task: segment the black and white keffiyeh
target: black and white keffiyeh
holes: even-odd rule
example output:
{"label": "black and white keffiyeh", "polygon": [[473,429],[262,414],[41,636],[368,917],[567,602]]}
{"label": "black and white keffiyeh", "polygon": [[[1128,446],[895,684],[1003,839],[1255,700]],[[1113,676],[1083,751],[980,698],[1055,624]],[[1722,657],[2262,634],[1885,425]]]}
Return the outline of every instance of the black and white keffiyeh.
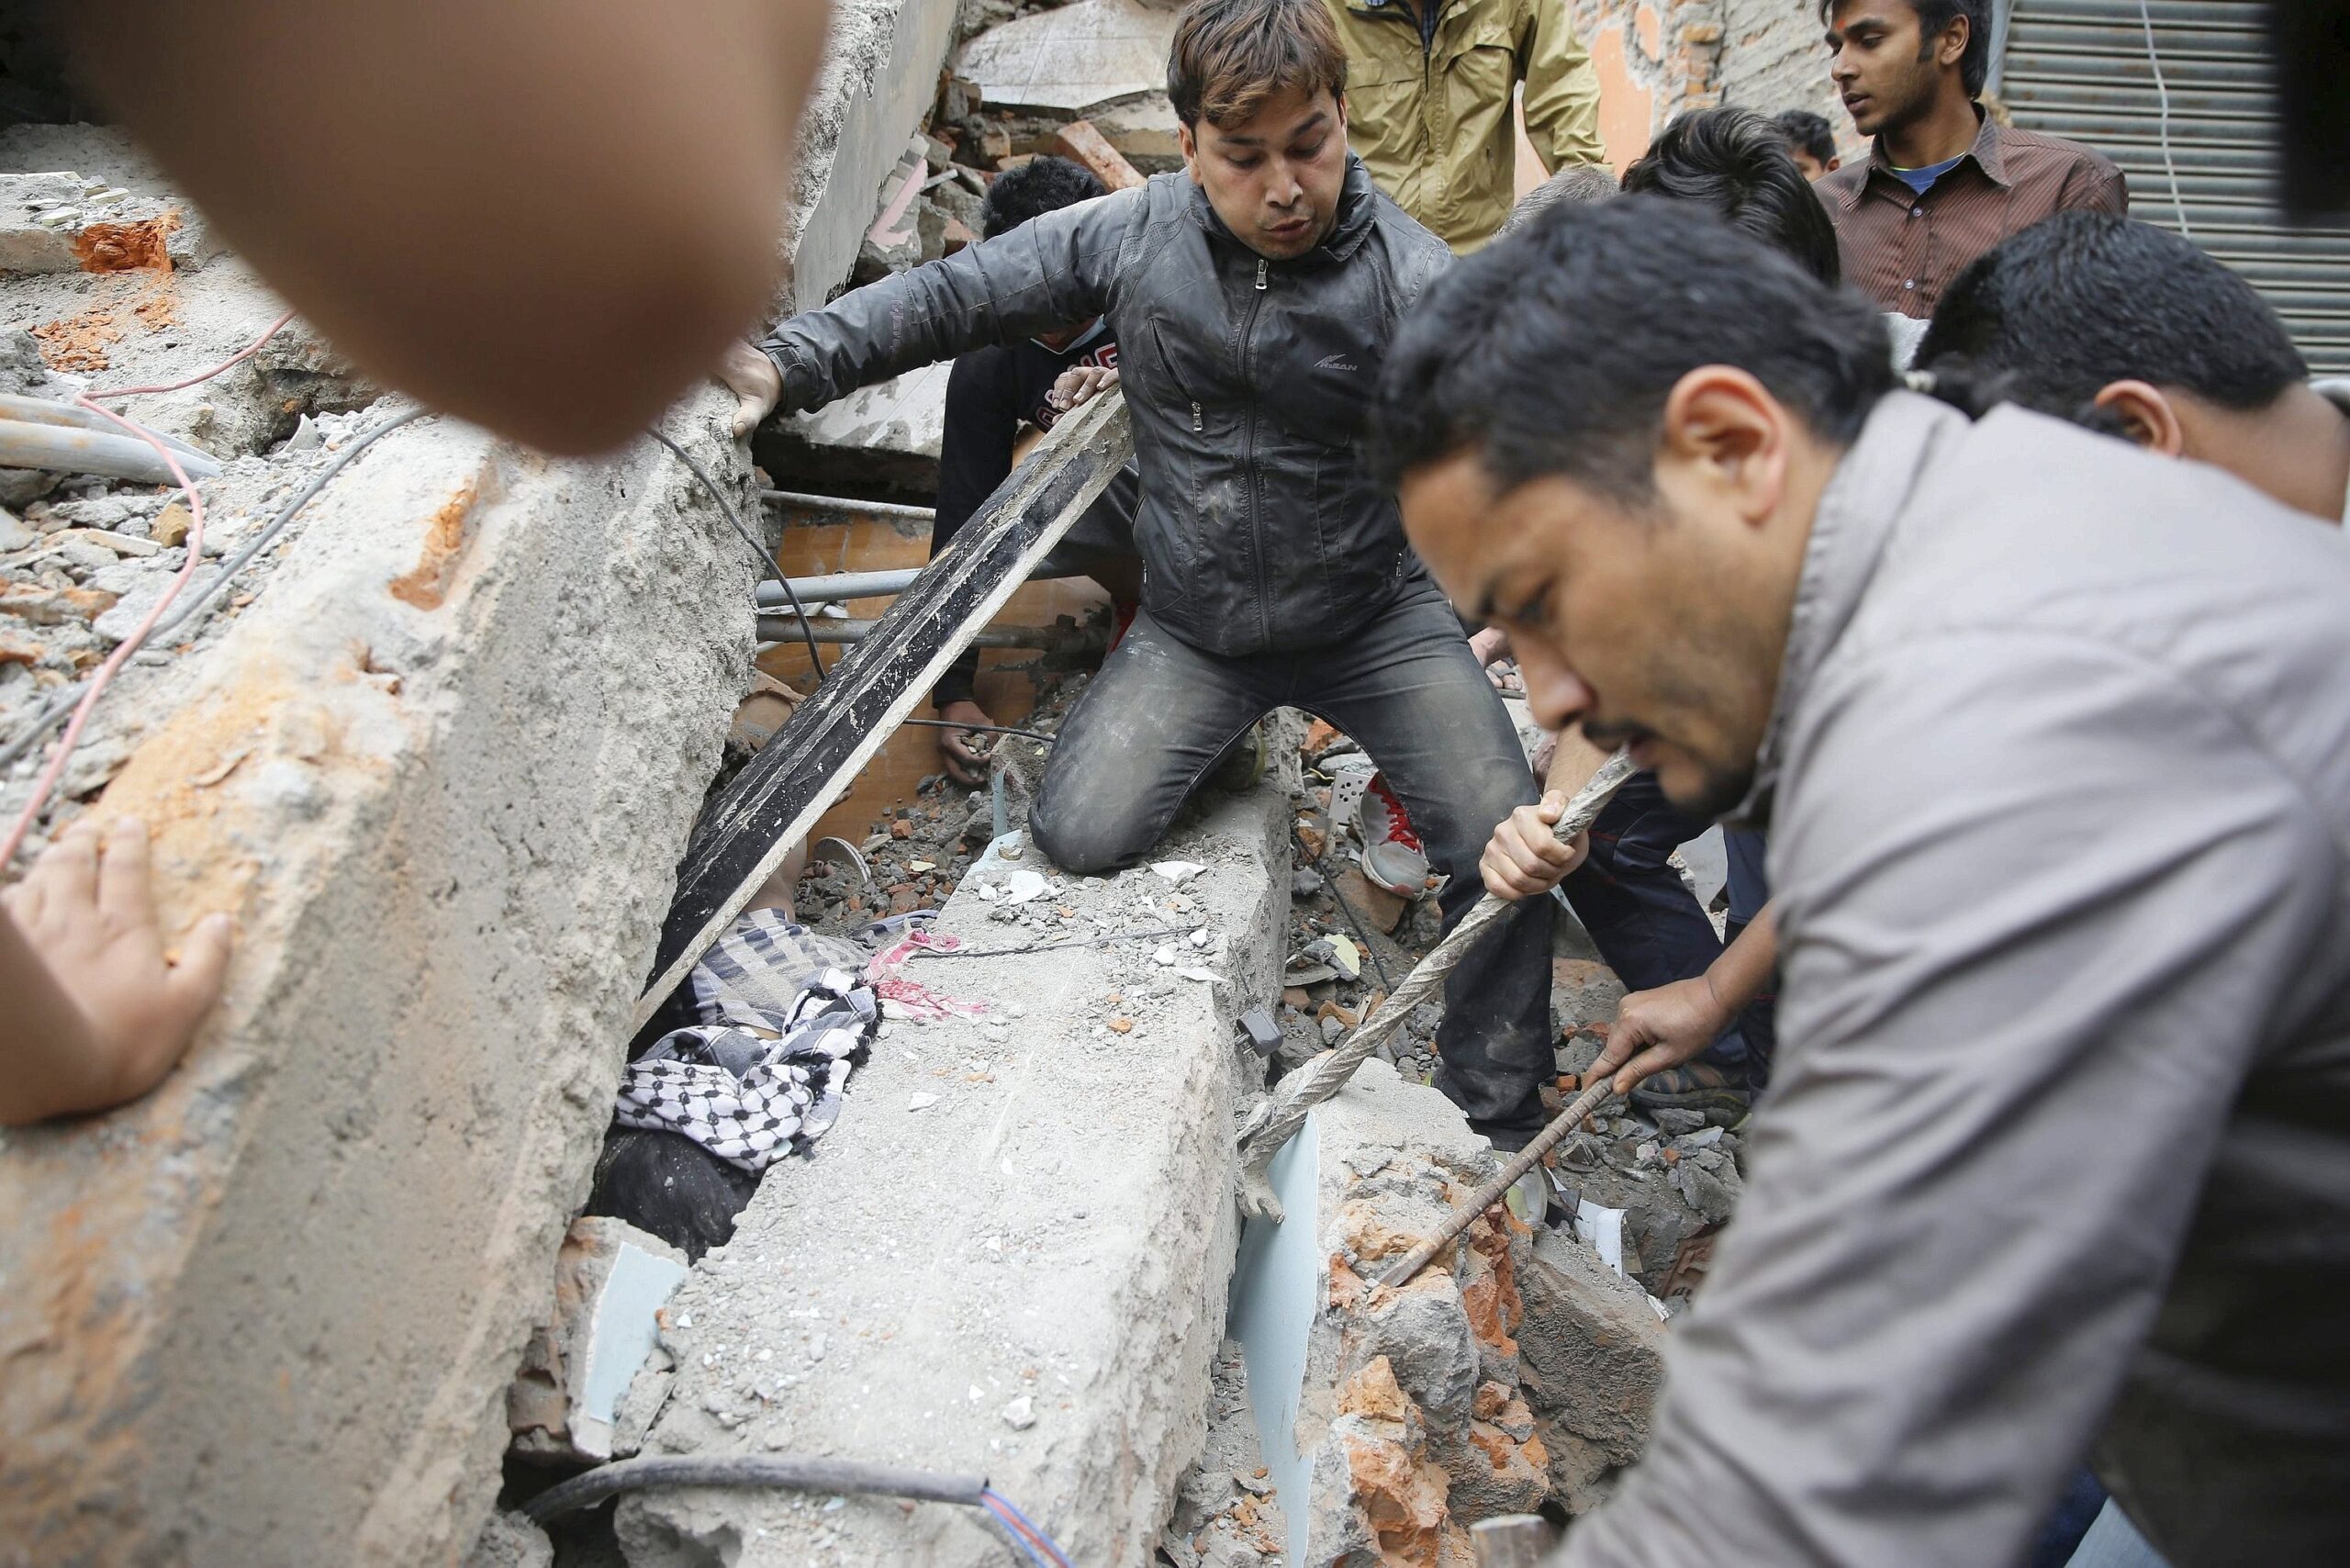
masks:
{"label": "black and white keffiyeh", "polygon": [[842,1093],[853,1067],[863,1062],[878,1025],[878,1001],[860,975],[862,955],[853,946],[810,933],[769,909],[746,913],[691,972],[691,993],[700,1024],[671,1032],[625,1070],[615,1114],[622,1126],[677,1132],[738,1168],[755,1173],[827,1132],[839,1117]]}

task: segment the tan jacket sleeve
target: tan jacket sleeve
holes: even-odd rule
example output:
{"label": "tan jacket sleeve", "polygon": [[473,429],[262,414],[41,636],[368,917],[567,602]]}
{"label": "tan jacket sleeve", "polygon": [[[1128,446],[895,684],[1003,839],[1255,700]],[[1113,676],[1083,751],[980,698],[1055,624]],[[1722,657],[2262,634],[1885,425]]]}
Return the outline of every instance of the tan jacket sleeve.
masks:
{"label": "tan jacket sleeve", "polygon": [[1526,0],[1516,31],[1517,64],[1524,84],[1523,107],[1528,137],[1539,157],[1551,174],[1567,165],[1605,162],[1605,151],[1599,132],[1600,86],[1587,50],[1574,32],[1565,0]]}

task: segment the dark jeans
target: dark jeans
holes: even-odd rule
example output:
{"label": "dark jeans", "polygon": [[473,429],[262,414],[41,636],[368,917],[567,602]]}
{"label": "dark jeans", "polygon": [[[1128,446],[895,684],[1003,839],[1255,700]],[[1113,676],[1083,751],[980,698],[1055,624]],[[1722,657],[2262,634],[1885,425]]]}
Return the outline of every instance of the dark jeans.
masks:
{"label": "dark jeans", "polygon": [[[1434,868],[1451,878],[1439,900],[1447,930],[1483,894],[1476,863],[1495,825],[1537,794],[1513,725],[1442,598],[1429,590],[1393,606],[1342,644],[1294,653],[1225,658],[1192,648],[1143,611],[1064,723],[1030,816],[1034,841],[1057,865],[1081,874],[1123,868],[1148,854],[1189,795],[1236,738],[1272,709],[1292,705],[1324,718],[1364,746],[1406,806]],[[1515,1148],[1545,1123],[1539,1090],[1556,1072],[1550,1011],[1550,902],[1530,899],[1452,971],[1438,1039],[1438,1086],[1465,1112],[1474,1128]]]}
{"label": "dark jeans", "polygon": [[[1668,857],[1678,846],[1701,834],[1711,823],[1671,806],[1651,774],[1639,774],[1624,784],[1593,825],[1590,854],[1583,867],[1562,881],[1562,891],[1606,961],[1629,991],[1646,991],[1704,973],[1725,946]],[[1751,1004],[1707,1053],[1706,1058],[1760,1088],[1766,1080],[1775,1044],[1775,987]],[[1727,937],[1734,940],[1768,901],[1763,835],[1745,829],[1726,829],[1729,904]]]}

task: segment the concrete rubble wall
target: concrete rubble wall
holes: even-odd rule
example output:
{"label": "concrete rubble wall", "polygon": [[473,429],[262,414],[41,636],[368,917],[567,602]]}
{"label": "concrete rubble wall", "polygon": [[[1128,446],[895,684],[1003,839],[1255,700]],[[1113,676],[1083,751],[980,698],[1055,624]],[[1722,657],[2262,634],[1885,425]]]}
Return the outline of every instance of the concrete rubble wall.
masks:
{"label": "concrete rubble wall", "polygon": [[[241,926],[228,996],[185,1065],[149,1099],[99,1121],[11,1135],[0,1169],[0,1561],[314,1563],[326,1542],[348,1542],[347,1561],[406,1564],[453,1560],[487,1513],[506,1435],[501,1401],[610,1112],[622,1031],[749,652],[752,560],[678,464],[647,442],[600,464],[547,463],[438,419],[388,436],[319,508],[262,597],[212,655],[190,698],[134,752],[99,806],[150,820],[168,924],[226,908]],[[677,426],[708,428],[721,399],[709,396]],[[726,467],[707,435],[699,457]]]}
{"label": "concrete rubble wall", "polygon": [[[672,1374],[641,1373],[622,1412],[653,1413],[644,1452],[827,1454],[988,1476],[1082,1562],[1100,1568],[1147,1563],[1181,1475],[1203,1446],[1211,1361],[1223,1335],[1236,1237],[1232,1137],[1237,1079],[1262,1063],[1237,1059],[1234,1019],[1271,994],[1286,905],[1285,799],[1272,785],[1218,802],[1158,852],[1208,868],[1177,886],[1149,868],[1104,879],[1051,878],[1054,890],[1016,909],[979,891],[1035,859],[981,861],[946,904],[940,925],[987,949],[1173,926],[1174,934],[999,959],[922,959],[909,973],[928,988],[988,1006],[978,1018],[892,1024],[852,1083],[844,1117],[813,1154],[771,1170],[725,1247],[707,1256],[666,1309]],[[632,1565],[1000,1564],[1008,1547],[976,1509],[693,1488],[639,1494],[622,1502],[619,1531]]]}
{"label": "concrete rubble wall", "polygon": [[[609,1120],[626,1022],[751,654],[753,557],[680,465],[647,441],[596,463],[548,463],[455,422],[431,419],[388,436],[311,505],[250,604],[193,651],[146,654],[108,701],[136,709],[136,736],[96,810],[140,813],[155,825],[159,896],[170,929],[225,908],[241,925],[227,995],[184,1066],[147,1100],[100,1119],[8,1135],[0,1160],[0,1563],[455,1563],[488,1516],[505,1440],[504,1395],[526,1338],[550,1309],[555,1252]],[[847,272],[877,188],[931,95],[953,6],[870,0],[841,6],[830,60],[811,106],[794,228],[801,286],[818,297]],[[83,375],[142,380],[150,361],[183,375],[245,343],[276,311],[236,258],[185,250],[204,230],[188,214],[175,274],[19,275],[0,285],[8,317],[70,326],[42,344],[95,343]],[[293,432],[297,410],[355,407],[370,398],[297,324],[256,363],[137,411],[221,454],[254,453]],[[68,126],[11,132],[7,166],[113,178],[134,210],[154,195],[113,131]],[[666,422],[755,522],[739,455],[711,438],[729,402],[714,390],[690,395]]]}

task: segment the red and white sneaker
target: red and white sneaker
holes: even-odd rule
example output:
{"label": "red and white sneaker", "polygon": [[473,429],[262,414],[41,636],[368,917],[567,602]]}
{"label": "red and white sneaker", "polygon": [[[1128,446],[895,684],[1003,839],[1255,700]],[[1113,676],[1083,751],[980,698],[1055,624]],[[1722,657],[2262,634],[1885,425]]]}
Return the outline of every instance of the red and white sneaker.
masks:
{"label": "red and white sneaker", "polygon": [[1381,772],[1373,775],[1357,804],[1355,823],[1362,846],[1358,860],[1367,879],[1394,895],[1416,900],[1424,894],[1430,868],[1422,841],[1403,805]]}

